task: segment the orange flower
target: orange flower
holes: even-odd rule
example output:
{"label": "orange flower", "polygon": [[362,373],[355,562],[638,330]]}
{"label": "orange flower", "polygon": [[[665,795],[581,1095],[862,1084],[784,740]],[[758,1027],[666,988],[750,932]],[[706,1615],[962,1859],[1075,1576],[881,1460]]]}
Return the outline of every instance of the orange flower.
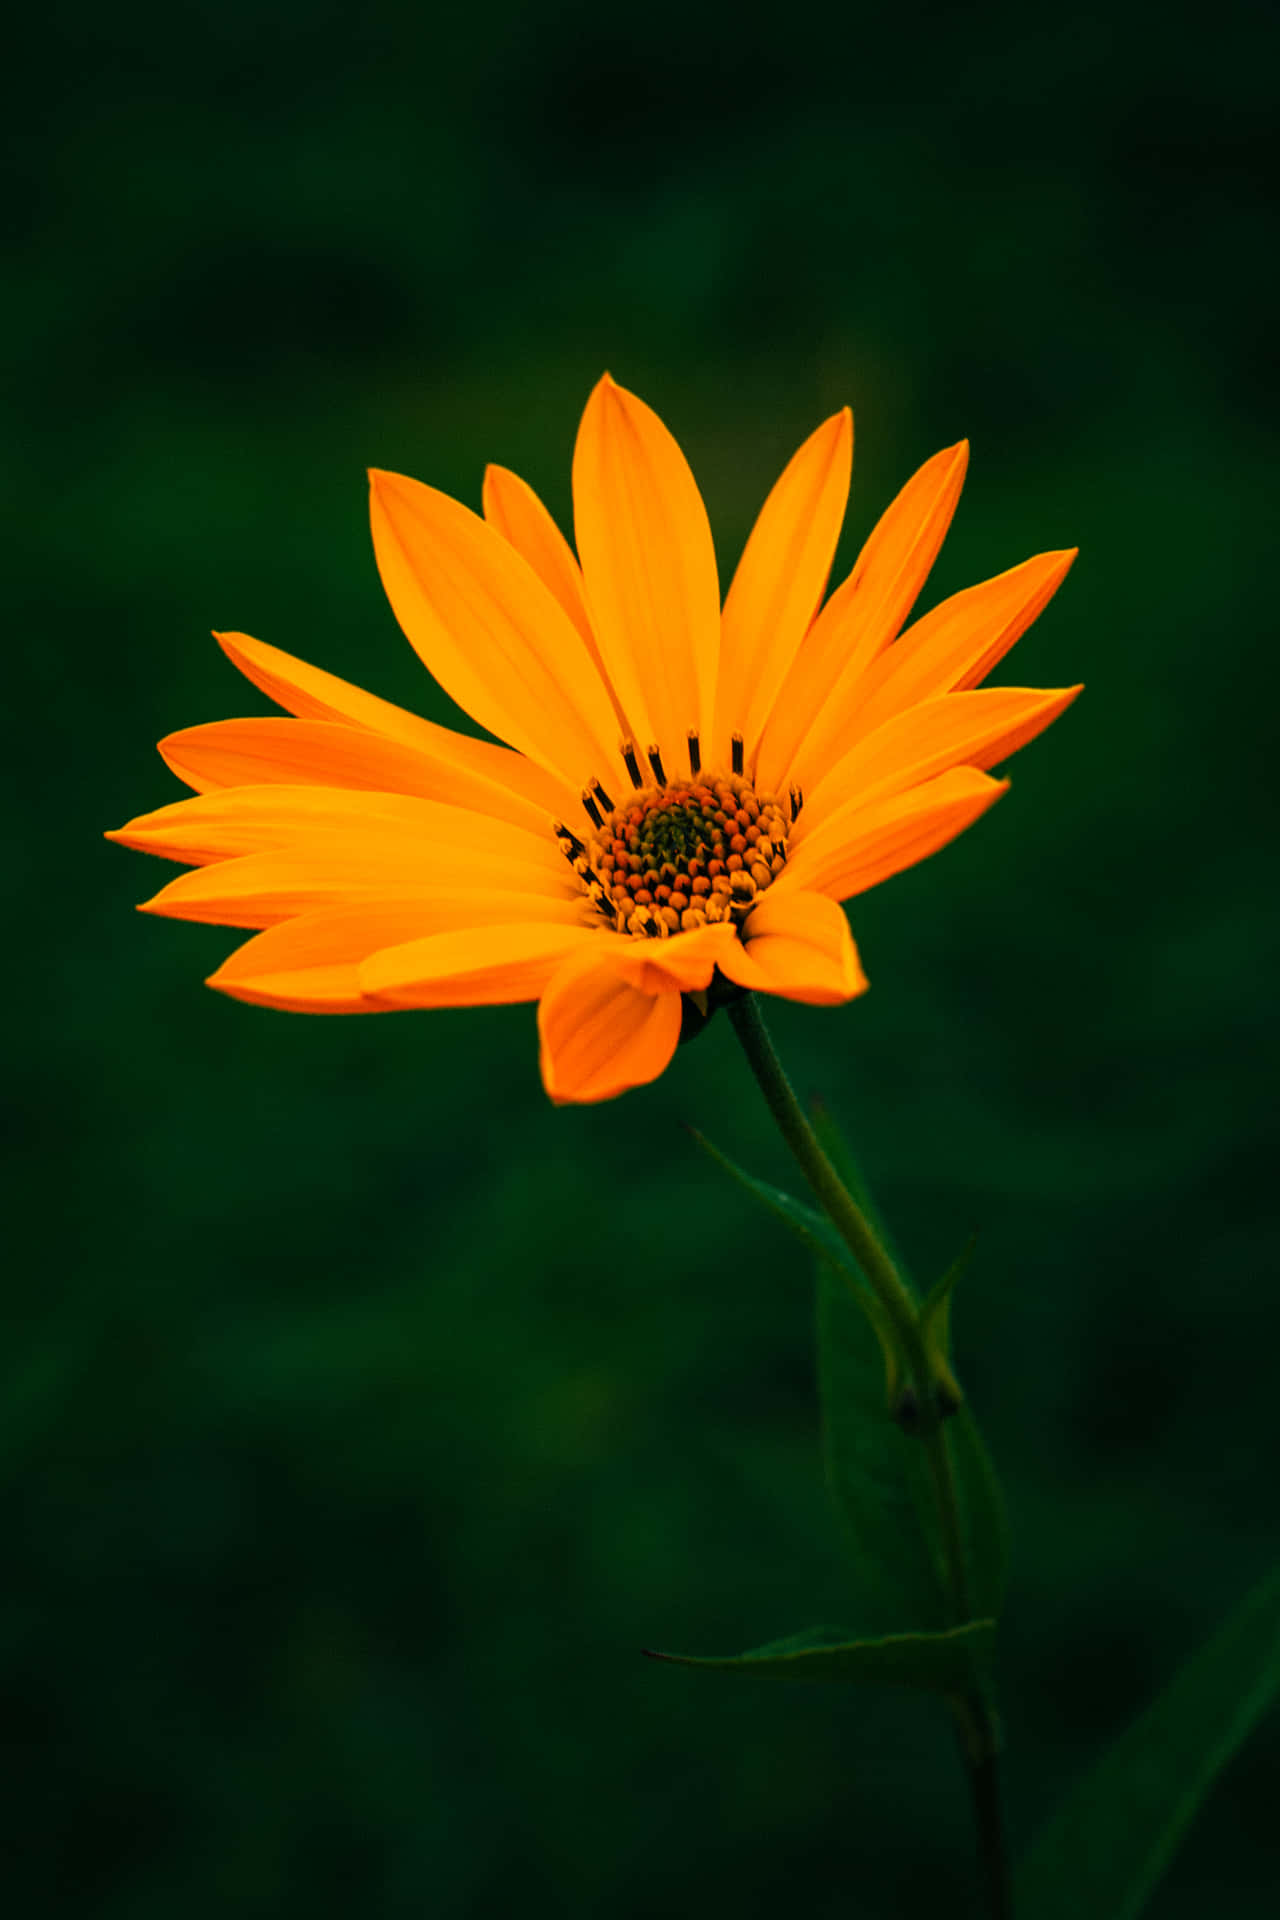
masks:
{"label": "orange flower", "polygon": [[941,451],[915,475],[879,521],[847,580],[822,604],[851,478],[852,420],[847,408],[819,427],[791,460],[763,506],[722,607],[706,509],[679,447],[654,412],[606,376],[590,396],[575,445],[573,485],[578,558],[526,483],[499,466],[485,473],[483,519],[433,488],[390,473],[372,473],[372,532],[383,584],[404,631],[432,675],[502,746],[446,730],[243,634],[217,636],[235,664],[294,718],[235,719],[171,734],[159,751],[197,796],[141,817],[109,837],[190,865],[143,910],[259,931],[209,981],[243,1000],[307,1012],[342,1012],[538,1000],[543,1082],[554,1101],[596,1102],[657,1077],[677,1047],[684,1009],[744,988],[822,1005],[847,1001],[866,986],[841,903],[934,852],[979,816],[1006,788],[985,771],[1042,731],[1080,690],[975,689],[1050,599],[1075,553],[1047,553],[948,599],[898,637],[946,532],[966,470],[967,444]]}

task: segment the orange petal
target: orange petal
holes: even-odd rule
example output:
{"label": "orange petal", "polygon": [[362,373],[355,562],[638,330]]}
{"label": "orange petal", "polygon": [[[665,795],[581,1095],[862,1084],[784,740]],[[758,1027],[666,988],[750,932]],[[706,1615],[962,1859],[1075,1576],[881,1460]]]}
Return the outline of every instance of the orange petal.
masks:
{"label": "orange petal", "polygon": [[855,688],[869,664],[893,641],[922,587],[948,529],[963,484],[968,458],[968,442],[961,442],[932,457],[908,482],[878,521],[848,578],[829,600],[806,637],[766,723],[758,755],[757,782],[772,790],[805,779],[809,735],[812,729],[838,733],[856,698]]}
{"label": "orange petal", "polygon": [[483,486],[483,508],[485,519],[527,561],[573,622],[590,651],[596,646],[586,609],[581,571],[577,559],[555,520],[534,490],[514,472],[492,463],[485,470]]}
{"label": "orange petal", "polygon": [[932,854],[970,825],[1007,789],[1008,782],[999,782],[972,768],[958,768],[900,794],[864,806],[856,803],[838,809],[797,847],[775,889],[783,897],[794,888],[822,893],[841,901],[866,890]]}
{"label": "orange petal", "polygon": [[586,608],[582,575],[577,558],[548,509],[530,486],[512,471],[491,464],[486,468],[483,489],[484,518],[521,554],[562,606],[581,635],[591,661],[608,692],[621,738],[630,738],[634,732],[613,689],[603,663]]}
{"label": "orange petal", "polygon": [[221,633],[215,636],[225,653],[247,678],[287,711],[304,719],[330,720],[360,726],[413,747],[444,765],[512,789],[530,802],[570,821],[572,810],[578,806],[579,785],[568,785],[525,757],[495,743],[473,739],[420,717],[276,648],[243,634]]}
{"label": "orange petal", "polygon": [[539,998],[560,962],[572,952],[615,936],[592,930],[534,922],[441,933],[380,951],[360,965],[360,986],[366,996],[390,1007],[434,1007],[511,1003]]}
{"label": "orange petal", "polygon": [[556,1104],[600,1102],[655,1079],[669,1063],[678,1042],[683,1012],[678,990],[651,994],[632,984],[618,970],[611,953],[585,949],[564,961],[543,993],[538,1015],[542,1077],[548,1094]]}
{"label": "orange petal", "polygon": [[720,970],[740,986],[816,1005],[838,1005],[866,990],[867,985],[845,915],[834,899],[801,890],[767,891],[744,924],[743,943],[735,942],[731,952],[720,958]]}
{"label": "orange petal", "polygon": [[656,741],[670,775],[688,767],[688,729],[702,735],[704,762],[711,758],[706,744],[713,718],[720,631],[719,591],[713,545],[705,508],[682,452],[655,413],[605,375],[590,397],[578,432],[573,465],[575,524],[591,619],[609,676],[633,725],[639,752]]}
{"label": "orange petal", "polygon": [[513,921],[581,925],[584,917],[582,896],[558,897],[538,887],[537,879],[489,860],[442,857],[417,867],[391,859],[372,860],[365,845],[332,844],[323,848],[253,854],[190,870],[167,884],[138,910],[167,917],[250,928],[264,928],[308,912],[410,895],[440,903],[442,912],[456,903],[460,914],[449,925]]}
{"label": "orange petal", "polygon": [[612,702],[573,623],[530,566],[493,527],[449,496],[403,476],[373,471],[371,479],[371,518],[376,556],[384,588],[403,630],[433,676],[476,721],[579,790],[592,777],[623,779]]}
{"label": "orange petal", "polygon": [[726,952],[739,944],[734,927],[721,923],[673,935],[670,939],[615,938],[611,959],[621,977],[632,986],[647,994],[704,990],[710,983],[712,975]]}
{"label": "orange petal", "polygon": [[904,708],[942,693],[974,687],[986,676],[1045,607],[1071,567],[1077,549],[1039,555],[987,581],[951,596],[912,626],[871,668],[863,679],[855,725],[861,737]]}
{"label": "orange petal", "polygon": [[417,872],[441,859],[483,858],[529,875],[529,885],[572,883],[567,865],[551,832],[536,832],[465,808],[404,794],[329,787],[266,784],[213,790],[145,814],[105,837],[135,849],[194,864],[205,864],[263,851],[322,847],[339,841],[377,866],[391,860]]}
{"label": "orange petal", "polygon": [[437,897],[420,895],[370,900],[360,904],[307,913],[261,932],[237,949],[205,983],[239,1000],[295,1011],[321,1013],[387,1011],[367,999],[359,987],[359,963],[384,947],[397,945],[439,929],[442,904]]}
{"label": "orange petal", "polygon": [[903,710],[857,743],[824,775],[806,801],[794,838],[797,847],[836,808],[854,803],[862,805],[923,782],[957,765],[967,765],[985,769],[1003,761],[1041,732],[1069,706],[1082,689],[1078,686],[1061,690],[998,688],[942,695]]}
{"label": "orange petal", "polygon": [[440,729],[445,748],[413,746],[357,726],[330,721],[267,716],[210,723],[171,734],[158,745],[167,766],[197,792],[243,785],[306,784],[404,793],[447,802],[545,832],[554,817],[570,817],[579,810],[578,799],[563,784],[510,750]]}
{"label": "orange petal", "polygon": [[756,522],[729,589],[722,616],[720,677],[717,695],[716,743],[726,742],[735,729],[743,732],[747,757],[752,757],[763,725],[824,594],[848,497],[853,445],[853,416],[847,407],[820,426],[797,451],[771,491]]}

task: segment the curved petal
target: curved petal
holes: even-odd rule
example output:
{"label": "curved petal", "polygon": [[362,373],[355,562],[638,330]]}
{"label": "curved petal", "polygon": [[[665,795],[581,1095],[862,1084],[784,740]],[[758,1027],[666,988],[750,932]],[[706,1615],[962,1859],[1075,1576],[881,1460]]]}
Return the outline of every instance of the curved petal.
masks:
{"label": "curved petal", "polygon": [[588,654],[610,698],[621,739],[632,739],[634,731],[609,680],[586,608],[582,575],[577,558],[548,509],[530,486],[512,471],[492,464],[486,468],[483,487],[483,507],[486,520],[521,554],[568,614],[582,638]]}
{"label": "curved petal", "polygon": [[792,838],[797,846],[837,808],[854,803],[861,805],[924,782],[959,764],[985,769],[1004,761],[1050,725],[1075,699],[1082,687],[1055,690],[997,688],[940,695],[903,710],[855,744],[820,780],[806,801]]}
{"label": "curved petal", "polygon": [[720,675],[717,696],[716,741],[727,741],[734,729],[743,732],[747,758],[752,758],[763,726],[824,594],[846,506],[852,465],[853,418],[847,406],[817,429],[794,455],[770,493],[755,524],[732,581],[722,614]]}
{"label": "curved petal", "polygon": [[797,889],[778,893],[767,891],[744,924],[743,943],[735,943],[733,951],[720,959],[720,970],[738,985],[814,1005],[839,1005],[866,990],[867,985],[845,914],[834,899]]}
{"label": "curved petal", "polygon": [[451,903],[440,895],[416,895],[377,897],[362,903],[309,912],[268,928],[239,947],[205,983],[245,1002],[300,1012],[325,1013],[389,1011],[368,999],[359,987],[359,963],[376,952],[457,924],[446,916]]}
{"label": "curved petal", "polygon": [[651,741],[660,747],[669,774],[687,767],[689,729],[697,729],[705,744],[712,724],[720,640],[719,589],[713,545],[705,508],[682,452],[655,413],[606,375],[592,392],[579,429],[572,463],[575,525],[591,620],[609,677],[636,731],[636,746],[642,754]]}
{"label": "curved petal", "polygon": [[376,558],[385,591],[402,629],[437,682],[482,725],[580,790],[592,777],[622,779],[613,706],[576,628],[531,567],[493,527],[449,496],[406,477],[371,471],[371,518]]}
{"label": "curved petal", "polygon": [[359,965],[360,988],[366,997],[389,1007],[438,1007],[521,1002],[538,998],[564,957],[612,936],[597,931],[535,923],[484,927],[437,934],[382,950]]}
{"label": "curved petal", "polygon": [[250,928],[265,928],[309,912],[413,895],[443,911],[460,910],[446,925],[517,922],[581,926],[585,917],[583,897],[559,898],[542,890],[524,874],[491,862],[443,857],[417,871],[393,860],[372,861],[363,847],[331,846],[247,855],[188,871],[167,884],[138,910],[166,917]]}
{"label": "curved petal", "polygon": [[[1040,614],[1069,571],[1077,549],[1041,554],[987,581],[949,597],[912,626],[865,674],[859,692],[859,703],[853,725],[859,738],[905,708],[939,694],[972,688],[986,676]],[[841,750],[851,742],[847,739],[839,743]]]}
{"label": "curved petal", "polygon": [[466,808],[404,794],[340,788],[264,784],[218,789],[156,809],[105,836],[124,845],[190,864],[207,864],[254,853],[341,843],[376,866],[391,861],[418,872],[440,858],[485,859],[528,875],[528,883],[557,893],[575,882],[551,832],[541,834]]}
{"label": "curved petal", "polygon": [[710,983],[712,975],[726,952],[739,944],[734,926],[722,923],[676,934],[669,939],[617,938],[611,961],[622,978],[639,990],[650,994],[704,990]]}
{"label": "curved petal", "polygon": [[537,493],[518,474],[492,463],[485,468],[482,499],[485,520],[526,560],[572,621],[590,651],[595,651],[595,639],[586,610],[581,570],[570,545]]}
{"label": "curved petal", "polygon": [[835,811],[790,857],[785,871],[772,890],[783,897],[794,888],[823,893],[840,901],[865,891],[938,850],[979,817],[1006,790],[1009,782],[999,782],[972,768],[958,768],[905,792],[864,806],[856,802]]}
{"label": "curved petal", "polygon": [[[400,742],[463,779],[499,792],[508,789],[532,805],[572,822],[572,810],[579,810],[580,783],[567,784],[517,752],[492,742],[477,740],[431,722],[270,645],[236,632],[214,635],[224,652],[244,675],[286,711],[304,719],[347,723]],[[498,811],[496,805],[481,810]]]}
{"label": "curved petal", "polygon": [[[578,809],[576,795],[519,755],[453,734],[448,738],[503,756],[513,764],[511,769],[469,764],[470,755],[426,751],[357,726],[328,721],[265,716],[216,722],[181,730],[162,739],[158,749],[170,769],[197,792],[271,783],[302,784],[402,793],[459,806],[545,833],[555,819]],[[513,772],[520,786],[507,783]]]}
{"label": "curved petal", "polygon": [[547,1093],[556,1104],[600,1102],[655,1079],[669,1063],[678,1042],[682,1017],[680,993],[673,989],[652,995],[620,974],[613,956],[585,949],[564,961],[542,995],[538,1016],[541,1072]]}
{"label": "curved petal", "polygon": [[894,639],[922,588],[954,514],[967,467],[968,443],[963,441],[930,458],[896,496],[869,536],[850,575],[830,598],[807,635],[765,725],[757,765],[758,782],[771,790],[806,781],[813,755],[807,738],[815,727],[837,735],[856,699],[855,689],[867,667]]}

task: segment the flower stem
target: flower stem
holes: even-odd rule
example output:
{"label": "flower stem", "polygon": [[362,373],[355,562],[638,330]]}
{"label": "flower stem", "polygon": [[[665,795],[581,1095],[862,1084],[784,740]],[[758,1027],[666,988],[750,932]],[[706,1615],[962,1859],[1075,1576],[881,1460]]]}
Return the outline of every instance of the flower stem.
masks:
{"label": "flower stem", "polygon": [[[949,1435],[935,1395],[916,1301],[868,1218],[848,1190],[822,1146],[782,1066],[754,995],[747,993],[729,1005],[729,1017],[777,1125],[812,1190],[848,1246],[895,1332],[918,1411],[915,1429],[926,1454],[942,1552],[947,1613],[950,1625],[960,1625],[972,1618],[968,1570]],[[991,1702],[977,1689],[952,1701],[970,1786],[991,1920],[1009,1920],[1012,1911],[1009,1874],[1003,1838],[998,1777],[999,1737]]]}

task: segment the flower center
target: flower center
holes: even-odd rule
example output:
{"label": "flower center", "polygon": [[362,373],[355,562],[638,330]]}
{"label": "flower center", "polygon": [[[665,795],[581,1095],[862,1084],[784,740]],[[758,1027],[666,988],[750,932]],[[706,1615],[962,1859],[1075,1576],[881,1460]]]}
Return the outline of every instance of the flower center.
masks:
{"label": "flower center", "polygon": [[561,825],[556,834],[594,909],[613,930],[635,937],[666,938],[675,933],[723,922],[740,925],[760,895],[784,869],[790,823],[798,809],[799,794],[792,795],[786,810],[770,793],[758,793],[740,772],[716,775],[696,771],[686,778],[664,779],[655,753],[657,784],[640,788],[616,808],[596,781],[583,798],[597,827],[584,843]]}

